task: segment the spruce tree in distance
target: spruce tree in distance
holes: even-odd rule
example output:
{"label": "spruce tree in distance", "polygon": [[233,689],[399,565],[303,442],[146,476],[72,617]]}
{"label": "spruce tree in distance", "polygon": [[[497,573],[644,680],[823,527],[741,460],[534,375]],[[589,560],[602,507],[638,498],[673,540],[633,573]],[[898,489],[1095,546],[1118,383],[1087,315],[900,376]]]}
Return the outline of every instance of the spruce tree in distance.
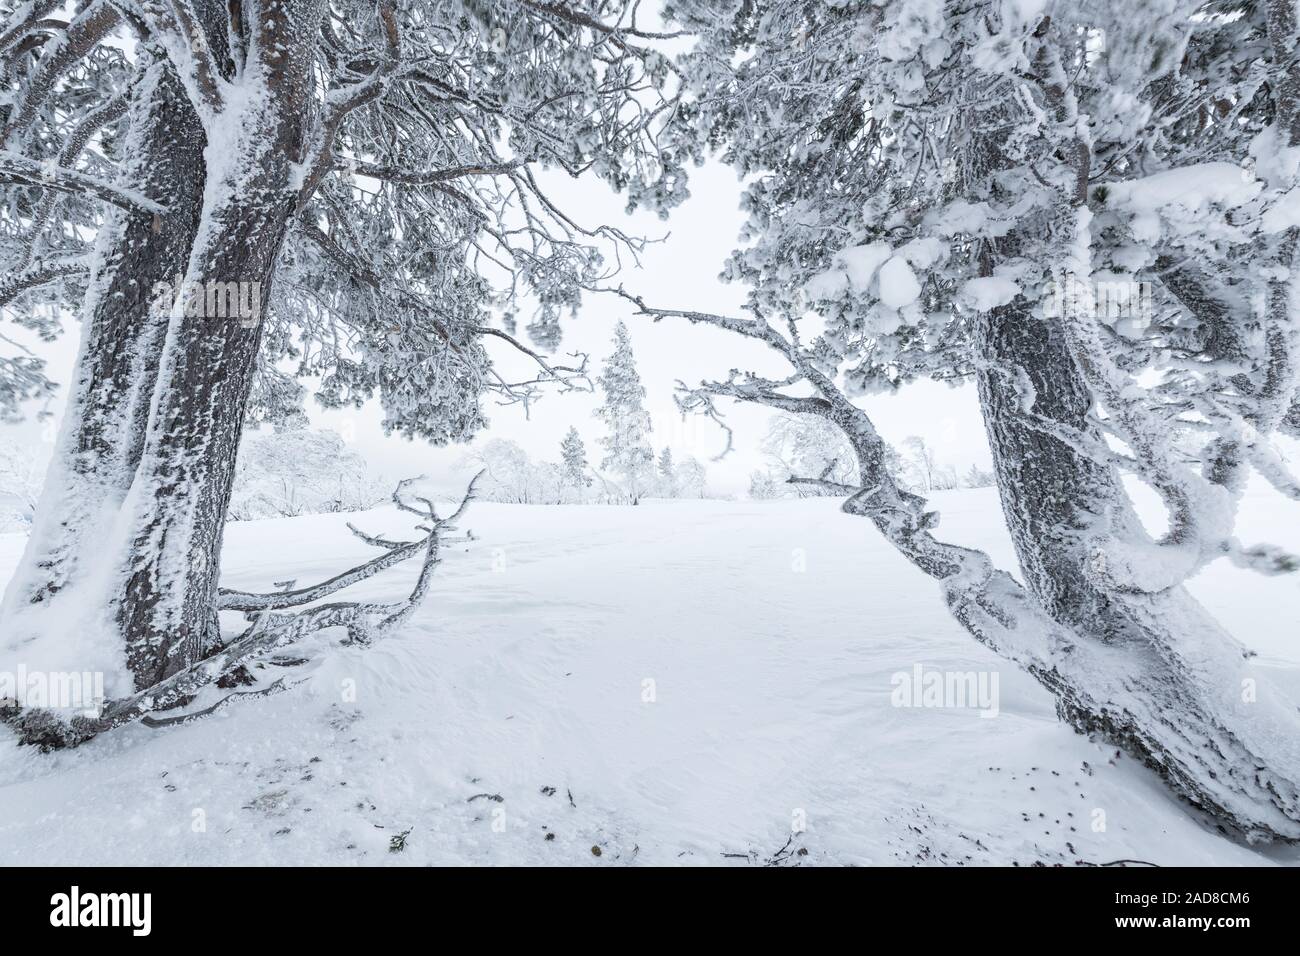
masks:
{"label": "spruce tree in distance", "polygon": [[659,457],[658,464],[658,470],[662,486],[662,495],[672,498],[677,497],[677,483],[675,465],[670,448],[665,446]]}
{"label": "spruce tree in distance", "polygon": [[607,426],[608,434],[600,440],[607,453],[601,467],[611,470],[623,480],[626,493],[633,504],[637,504],[653,471],[654,453],[647,440],[652,430],[650,418],[643,404],[646,393],[638,374],[626,325],[620,320],[615,329],[615,350],[606,361],[598,380],[606,401],[595,413]]}
{"label": "spruce tree in distance", "polygon": [[585,446],[575,427],[571,426],[561,444],[562,458],[562,471],[566,483],[580,489],[590,486],[592,482],[588,469]]}

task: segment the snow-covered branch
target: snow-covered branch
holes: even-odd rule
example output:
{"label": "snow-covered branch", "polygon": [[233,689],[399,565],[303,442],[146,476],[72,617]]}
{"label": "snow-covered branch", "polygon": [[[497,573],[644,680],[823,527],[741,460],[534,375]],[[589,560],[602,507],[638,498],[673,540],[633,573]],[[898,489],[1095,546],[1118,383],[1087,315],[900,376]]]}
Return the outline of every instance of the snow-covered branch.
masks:
{"label": "snow-covered branch", "polygon": [[0,182],[16,185],[96,197],[128,211],[157,215],[166,212],[165,206],[134,190],[125,188],[80,171],[60,166],[54,163],[39,163],[18,154],[0,151]]}

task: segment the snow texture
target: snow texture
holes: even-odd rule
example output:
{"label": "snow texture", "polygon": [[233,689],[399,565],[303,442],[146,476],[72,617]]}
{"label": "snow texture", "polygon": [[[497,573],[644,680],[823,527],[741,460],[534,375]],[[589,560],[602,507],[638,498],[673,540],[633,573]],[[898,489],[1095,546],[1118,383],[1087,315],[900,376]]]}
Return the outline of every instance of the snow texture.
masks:
{"label": "snow texture", "polygon": [[[0,861],[9,864],[583,864],[748,865],[771,861],[810,864],[1047,864],[1138,859],[1164,864],[1257,865],[1300,861],[1294,849],[1252,850],[1226,839],[1132,760],[1079,736],[1055,717],[1052,697],[1028,676],[970,639],[937,601],[936,587],[860,520],[841,513],[835,500],[763,502],[645,502],[638,508],[475,505],[467,523],[482,540],[449,553],[430,599],[400,632],[366,649],[339,647],[330,633],[294,650],[311,661],[300,667],[257,670],[261,683],[284,677],[286,693],[240,702],[201,722],[160,729],[133,725],[72,751],[46,754],[0,742]],[[368,553],[344,528],[345,515],[240,522],[227,533],[226,562],[233,586],[264,588],[288,566],[302,579],[315,579]],[[1280,684],[1300,689],[1300,655],[1276,622],[1300,614],[1298,593],[1219,561],[1192,583],[1195,595],[1253,646]],[[891,706],[891,680],[917,667],[999,675],[998,711],[990,720],[974,709]],[[937,494],[946,537],[987,547],[1004,567],[1015,561],[992,489]],[[1242,523],[1300,546],[1300,526],[1277,529],[1270,492],[1252,487]],[[409,587],[409,566],[363,583],[355,596],[388,599]],[[409,520],[381,509],[347,519],[398,536]],[[13,566],[23,541],[0,536],[0,575]]]}

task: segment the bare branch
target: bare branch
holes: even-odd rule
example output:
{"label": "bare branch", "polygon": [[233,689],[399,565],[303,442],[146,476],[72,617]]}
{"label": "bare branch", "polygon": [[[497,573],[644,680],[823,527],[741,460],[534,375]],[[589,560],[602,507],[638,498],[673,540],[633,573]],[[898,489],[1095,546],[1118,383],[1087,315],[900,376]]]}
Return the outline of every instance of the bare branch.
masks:
{"label": "bare branch", "polygon": [[668,40],[692,35],[687,31],[663,32],[642,31],[634,26],[623,27],[608,25],[585,13],[571,9],[560,4],[543,0],[519,0],[524,6],[572,24],[589,28],[599,33],[614,36],[627,36],[643,39]]}
{"label": "bare branch", "polygon": [[391,166],[383,166],[365,162],[343,163],[336,161],[332,169],[346,169],[356,174],[381,180],[414,186],[435,184],[472,176],[493,176],[507,174],[522,166],[522,160],[495,164],[479,164],[436,170],[417,171]]}
{"label": "bare branch", "polygon": [[657,321],[666,317],[682,317],[692,324],[709,324],[748,337],[768,341],[773,331],[767,324],[757,319],[744,319],[697,311],[669,309],[647,305],[641,297],[630,293],[620,287],[616,289],[607,288],[595,290],[614,294],[637,306],[639,314],[646,315]]}

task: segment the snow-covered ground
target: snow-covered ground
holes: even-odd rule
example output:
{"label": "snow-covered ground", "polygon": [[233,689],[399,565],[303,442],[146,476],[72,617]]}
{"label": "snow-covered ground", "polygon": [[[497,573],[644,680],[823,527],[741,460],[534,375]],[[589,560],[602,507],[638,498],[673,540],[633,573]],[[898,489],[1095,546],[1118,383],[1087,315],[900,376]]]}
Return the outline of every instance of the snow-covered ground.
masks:
{"label": "snow-covered ground", "polygon": [[[284,694],[236,702],[208,720],[168,728],[128,727],[71,752],[42,754],[0,738],[0,863],[55,864],[744,864],[770,862],[841,864],[1047,864],[1138,859],[1166,864],[1298,862],[1300,850],[1254,850],[1229,841],[1168,795],[1147,770],[1057,723],[1049,694],[966,636],[941,607],[936,586],[895,554],[864,520],[841,515],[835,500],[783,502],[663,501],[635,508],[474,505],[464,523],[481,539],[449,553],[431,597],[404,631],[362,650],[321,638],[302,646],[308,665],[259,671],[293,684]],[[410,522],[390,509],[366,513],[232,524],[227,531],[226,583],[259,590],[290,576],[306,584],[373,553],[343,528],[349,518],[367,530],[401,533]],[[1193,584],[1211,610],[1286,677],[1300,675],[1300,586],[1295,578],[1260,578],[1219,562]],[[998,676],[997,710],[892,706],[892,677],[916,667]],[[994,491],[936,494],[944,538],[987,547],[1005,567],[1013,563]],[[1241,523],[1242,538],[1300,547],[1300,522],[1278,525],[1288,508],[1264,491],[1251,491]],[[411,581],[413,563],[357,587],[360,596],[396,597]],[[0,535],[0,581],[16,562],[22,538]]]}

